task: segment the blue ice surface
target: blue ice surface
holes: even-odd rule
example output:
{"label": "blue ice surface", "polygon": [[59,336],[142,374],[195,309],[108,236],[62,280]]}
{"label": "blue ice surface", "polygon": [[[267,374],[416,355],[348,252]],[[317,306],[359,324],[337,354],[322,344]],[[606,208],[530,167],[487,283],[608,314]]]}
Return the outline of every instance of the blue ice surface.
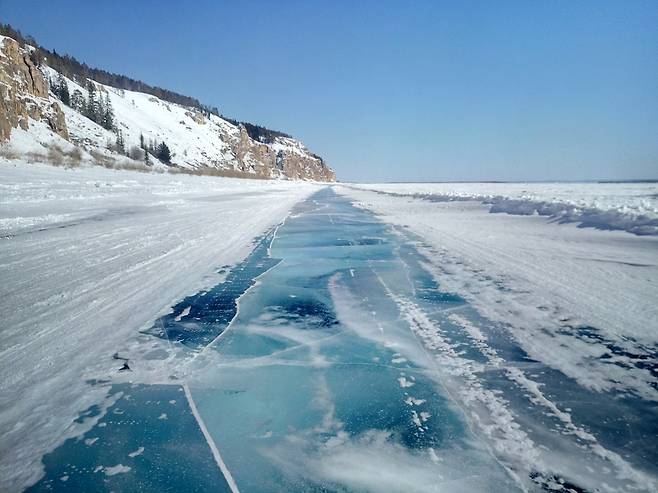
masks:
{"label": "blue ice surface", "polygon": [[[398,310],[378,279],[383,277],[393,284],[409,285],[409,273],[399,258],[400,239],[373,217],[327,189],[299,205],[283,226],[278,229],[270,254],[283,260],[261,278],[261,282],[242,297],[237,318],[211,349],[219,353],[220,366],[199,369],[199,379],[190,383],[197,406],[229,469],[242,491],[347,491],[360,489],[356,483],[340,480],[342,452],[352,450],[364,460],[364,469],[373,465],[396,468],[412,462],[421,474],[450,477],[466,490],[489,491],[515,491],[516,486],[493,458],[476,445],[461,416],[424,365],[407,359],[403,362],[395,344],[410,345],[423,352],[408,327],[399,320]],[[359,302],[391,335],[391,346],[379,344],[346,327],[337,315],[328,286],[333,276],[353,293],[363,295]],[[429,302],[458,307],[466,302],[453,295],[432,291],[424,278],[418,278],[416,288]],[[444,466],[433,463],[430,449],[459,457],[460,465]],[[413,472],[399,471],[409,481],[427,481]],[[414,420],[414,414],[424,413],[421,427]],[[415,406],[408,404],[409,397],[420,403]],[[401,386],[401,377],[412,385]],[[374,474],[362,481],[377,480]],[[378,457],[378,446],[386,450]],[[431,483],[417,486],[431,488]]]}
{"label": "blue ice surface", "polygon": [[[567,410],[574,423],[595,435],[598,443],[621,455],[633,465],[642,470],[656,471],[658,462],[658,449],[655,438],[658,434],[658,405],[629,393],[619,392],[598,392],[584,387],[573,379],[554,369],[530,358],[505,328],[491,322],[480,315],[471,306],[465,305],[458,313],[478,327],[487,338],[488,344],[507,364],[499,370],[490,370],[478,376],[485,387],[501,393],[506,399],[508,408],[513,412],[530,436],[544,446],[551,447],[559,445],[550,443],[551,437],[544,432],[551,429],[559,435],[562,425],[554,416],[550,416],[542,406],[530,405],[526,394],[518,389],[504,374],[508,366],[521,368],[539,385],[544,396],[563,410]],[[420,264],[428,260],[416,250],[413,244],[421,244],[426,248],[430,247],[419,237],[405,230],[404,235],[412,242],[403,244],[399,250],[400,257],[414,272],[413,282],[416,287],[416,299],[431,302],[424,306],[426,312],[442,326],[443,335],[469,359],[478,362],[484,362],[485,358],[471,343],[464,331],[448,318],[442,308],[443,303],[435,304],[437,310],[432,309],[432,302],[436,300],[433,293],[439,293],[439,299],[447,299],[436,281]],[[658,367],[658,348],[646,348],[649,355],[634,355],[623,352],[612,343],[602,339],[595,327],[566,327],[572,337],[587,337],[608,349],[611,355],[635,358],[637,368],[647,368],[655,374]],[[541,484],[548,476],[534,472],[535,481]],[[577,484],[568,484],[574,491],[582,491]]]}
{"label": "blue ice surface", "polygon": [[[180,385],[144,385],[116,384],[109,389],[110,397],[119,397],[116,401],[90,430],[81,437],[69,439],[61,446],[42,458],[46,474],[39,482],[29,488],[27,492],[160,492],[205,491],[230,492],[228,485],[219,469],[188,405],[183,389]],[[101,410],[96,405],[80,415],[79,422],[99,416]]]}
{"label": "blue ice surface", "polygon": [[[256,246],[246,259],[228,272],[224,281],[218,284],[209,290],[187,297],[172,308],[172,312],[158,319],[151,328],[143,332],[149,334],[196,349],[201,349],[222,333],[237,312],[237,301],[254,283],[258,276],[277,264],[279,260],[268,256],[267,251],[273,235],[272,231],[256,240]],[[189,312],[184,316],[183,312],[189,308]],[[226,266],[219,272],[224,274]]]}

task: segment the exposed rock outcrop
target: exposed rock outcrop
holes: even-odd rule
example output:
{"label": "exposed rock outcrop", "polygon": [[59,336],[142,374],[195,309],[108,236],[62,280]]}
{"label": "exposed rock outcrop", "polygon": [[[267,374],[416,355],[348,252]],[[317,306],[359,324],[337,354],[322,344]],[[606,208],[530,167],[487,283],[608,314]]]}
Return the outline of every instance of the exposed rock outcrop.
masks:
{"label": "exposed rock outcrop", "polygon": [[69,136],[64,113],[63,112],[58,103],[53,101],[47,111],[45,112],[44,117],[45,120],[53,131],[68,141]]}
{"label": "exposed rock outcrop", "polygon": [[242,125],[239,126],[239,139],[232,146],[233,152],[238,161],[239,165],[238,170],[244,172],[252,172],[262,177],[270,178],[274,169],[276,160],[276,155],[267,145],[257,142],[250,138],[245,127]]}
{"label": "exposed rock outcrop", "polygon": [[288,177],[296,179],[322,181],[323,182],[332,182],[336,180],[335,172],[330,168],[319,158],[312,156],[301,156],[295,153],[287,151],[282,151],[280,158],[282,165],[283,174]]}
{"label": "exposed rock outcrop", "polygon": [[11,129],[19,127],[26,131],[29,127],[29,118],[46,121],[50,128],[64,138],[68,139],[68,132],[64,115],[58,103],[48,99],[48,85],[40,69],[34,65],[27,50],[20,47],[17,42],[10,38],[2,37],[0,41],[0,141],[10,139]]}
{"label": "exposed rock outcrop", "polygon": [[237,170],[244,172],[250,172],[266,178],[286,177],[297,180],[335,181],[335,173],[318,157],[309,152],[300,142],[290,138],[278,138],[271,144],[260,143],[250,137],[244,125],[239,125],[239,138],[231,143],[231,147],[239,164]]}
{"label": "exposed rock outcrop", "polygon": [[276,166],[280,171],[284,175],[292,179],[323,181],[336,181],[335,172],[318,156],[312,153],[298,140],[286,137],[278,137],[269,145],[276,153]]}

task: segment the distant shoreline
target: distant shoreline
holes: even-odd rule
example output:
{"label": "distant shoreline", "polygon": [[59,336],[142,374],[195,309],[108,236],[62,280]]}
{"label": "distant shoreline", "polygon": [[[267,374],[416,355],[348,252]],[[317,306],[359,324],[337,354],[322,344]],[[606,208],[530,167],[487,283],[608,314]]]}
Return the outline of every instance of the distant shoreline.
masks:
{"label": "distant shoreline", "polygon": [[525,183],[532,184],[543,184],[556,183],[563,184],[576,183],[581,184],[585,183],[598,184],[623,184],[658,183],[658,178],[654,179],[641,179],[619,180],[609,179],[611,180],[519,180],[515,181],[497,180],[457,180],[435,181],[383,181],[379,182],[373,181],[364,181],[342,182],[343,183],[359,183],[363,184],[368,183],[397,184],[466,184],[479,183],[502,184],[521,184]]}

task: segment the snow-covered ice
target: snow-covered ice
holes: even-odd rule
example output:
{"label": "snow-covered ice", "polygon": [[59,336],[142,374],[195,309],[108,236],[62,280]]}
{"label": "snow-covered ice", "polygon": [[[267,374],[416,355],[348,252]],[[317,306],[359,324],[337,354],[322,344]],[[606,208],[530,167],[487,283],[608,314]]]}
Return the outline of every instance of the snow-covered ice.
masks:
{"label": "snow-covered ice", "polygon": [[40,456],[95,423],[94,417],[77,424],[74,420],[82,410],[101,401],[106,390],[90,388],[84,381],[120,368],[112,355],[126,339],[145,327],[185,295],[215,284],[221,276],[216,269],[241,261],[253,248],[253,240],[283,220],[292,206],[318,188],[310,183],[218,178],[108,170],[99,167],[70,170],[48,166],[13,162],[0,164],[0,301],[2,312],[0,352],[0,450],[12,452],[0,454],[0,489],[11,489],[34,481],[40,474]]}
{"label": "snow-covered ice", "polygon": [[[34,489],[137,485],[214,484],[219,491],[265,491],[321,488],[345,491],[603,491],[656,491],[658,450],[653,443],[658,429],[655,326],[658,236],[582,227],[538,215],[492,214],[482,199],[448,201],[409,196],[409,190],[377,192],[339,185],[330,187],[286,182],[258,182],[87,169],[70,170],[26,165],[0,167],[0,218],[3,318],[0,369],[3,375],[0,446],[16,452],[1,459],[3,489],[35,483]],[[168,446],[173,440],[198,453],[182,454]],[[157,457],[169,464],[155,471],[148,465]]]}
{"label": "snow-covered ice", "polygon": [[[478,200],[435,201],[409,195],[414,189],[422,193],[451,190],[449,184],[381,184],[367,187],[385,194],[354,187],[335,187],[338,191],[352,198],[357,204],[378,214],[381,219],[415,234],[420,238],[418,248],[426,254],[428,265],[443,289],[457,293],[469,300],[487,318],[507,325],[526,351],[534,358],[562,371],[587,387],[598,390],[616,389],[658,402],[657,377],[644,362],[656,356],[658,323],[658,236],[639,236],[620,231],[606,231],[555,222],[540,216],[524,216],[489,213],[489,207]],[[625,205],[624,200],[638,205],[656,185],[624,185],[603,202]],[[525,187],[505,184],[456,184],[453,195],[472,199],[488,190],[490,195]],[[566,198],[569,188],[589,190],[581,196],[605,196],[613,185],[565,185],[559,187]],[[542,185],[533,189],[545,199],[551,194]],[[654,197],[647,207],[656,208]]]}
{"label": "snow-covered ice", "polygon": [[[280,481],[348,491],[433,491],[458,487],[461,491],[579,491],[652,491],[656,488],[654,392],[650,352],[635,356],[633,343],[624,348],[600,335],[601,330],[576,324],[571,328],[537,325],[510,327],[508,318],[482,316],[475,297],[455,295],[432,275],[443,262],[414,232],[388,225],[396,217],[382,214],[379,222],[365,210],[359,211],[325,190],[299,206],[277,233],[270,254],[283,260],[265,274],[241,300],[239,313],[229,328],[207,350],[189,384],[203,418],[238,486],[246,491],[281,490]],[[623,235],[634,241],[655,241],[624,233],[581,230],[569,225],[548,225],[591,234]],[[386,201],[392,211],[402,211],[405,198],[371,194]],[[522,332],[542,342],[543,355],[532,355]],[[516,294],[501,283],[494,283],[500,292],[497,305],[511,308],[503,296]],[[554,369],[565,357],[578,358],[573,364]],[[589,380],[593,375],[608,386],[595,388]],[[455,271],[457,281],[478,282]],[[545,228],[546,219],[509,216],[517,220],[540,220]],[[442,218],[423,212],[428,221],[440,222]],[[592,356],[601,350],[610,352],[610,358]],[[495,220],[502,216],[490,215],[476,203],[483,215]],[[399,471],[394,479],[387,475],[388,469]]]}

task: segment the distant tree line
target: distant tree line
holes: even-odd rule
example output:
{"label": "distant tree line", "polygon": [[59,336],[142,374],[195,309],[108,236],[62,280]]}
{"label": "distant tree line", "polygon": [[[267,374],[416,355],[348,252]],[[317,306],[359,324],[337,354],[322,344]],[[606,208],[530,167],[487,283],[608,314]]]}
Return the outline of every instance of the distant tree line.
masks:
{"label": "distant tree line", "polygon": [[35,48],[31,53],[30,57],[35,65],[41,66],[45,58],[48,66],[81,85],[86,86],[87,79],[92,79],[99,83],[121,89],[140,92],[150,94],[166,101],[197,109],[207,116],[214,114],[236,125],[243,124],[252,139],[265,143],[272,143],[276,137],[290,137],[290,135],[247,122],[243,122],[221,115],[216,107],[204,105],[197,99],[155,86],[121,75],[90,67],[86,63],[80,62],[70,55],[60,55],[55,50],[51,51],[41,47],[32,36],[25,36],[18,30],[9,25],[0,23],[0,34],[13,38],[22,46],[29,45]]}

